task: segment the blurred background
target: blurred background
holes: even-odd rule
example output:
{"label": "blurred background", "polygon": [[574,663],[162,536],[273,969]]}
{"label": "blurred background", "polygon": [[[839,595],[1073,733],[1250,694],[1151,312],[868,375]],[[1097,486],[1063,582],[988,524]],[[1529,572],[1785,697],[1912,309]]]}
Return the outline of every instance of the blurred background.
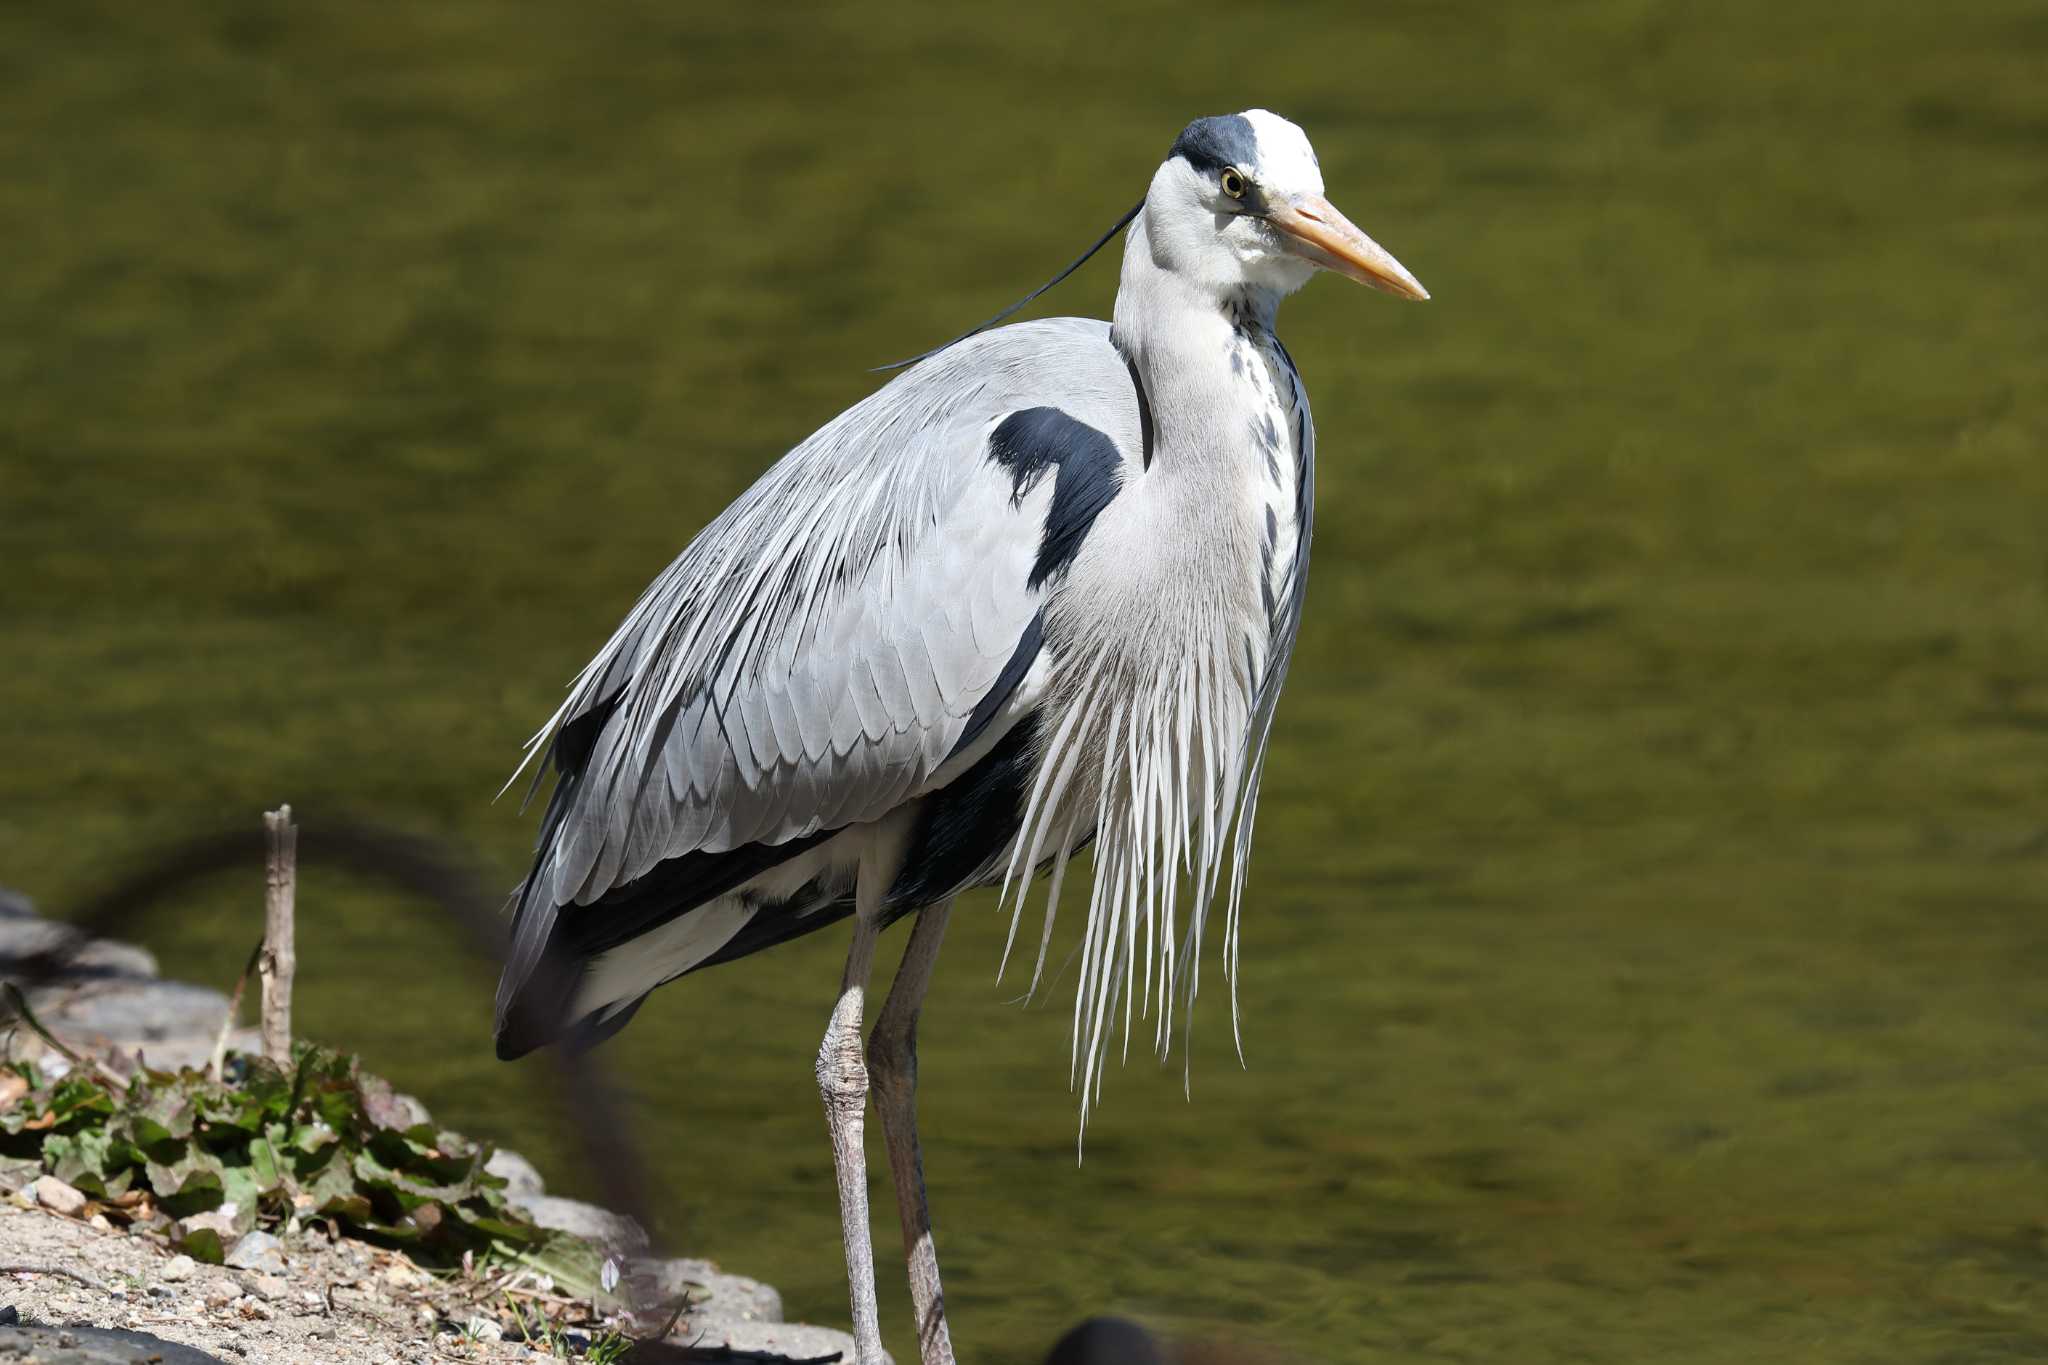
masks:
{"label": "blurred background", "polygon": [[[942,1258],[963,1359],[1026,1362],[1080,1315],[1104,1310],[1323,1360],[1973,1361],[2048,1357],[2048,83],[2048,10],[2038,3],[1460,3],[892,5],[61,3],[0,10],[0,876],[60,914],[157,841],[294,801],[311,844],[325,812],[365,815],[462,846],[508,887],[521,875],[535,820],[494,795],[525,740],[649,578],[772,458],[878,382],[866,369],[945,338],[1041,281],[1131,204],[1188,118],[1265,104],[1314,138],[1333,198],[1435,291],[1420,307],[1321,280],[1280,319],[1316,405],[1321,503],[1307,622],[1276,734],[1244,933],[1245,1069],[1212,971],[1183,1100],[1181,1058],[1113,1071],[1079,1168],[1067,1070],[1070,977],[1026,1010],[994,976],[1005,924],[981,898],[957,915],[926,1019],[922,1107]],[[845,1282],[811,1061],[844,950],[832,933],[661,991],[612,1049],[668,1182],[673,1242],[782,1285],[793,1313],[843,1323]],[[490,1059],[489,972],[432,908],[317,874],[300,890],[300,1024],[419,1093],[454,1125],[526,1148],[567,1194],[580,1186],[545,1064]],[[225,984],[261,922],[256,867],[188,899],[154,946],[172,973]],[[1117,272],[1111,252],[1038,310],[1107,316]],[[899,1359],[913,1354],[901,1276],[883,1256],[884,1319]]]}

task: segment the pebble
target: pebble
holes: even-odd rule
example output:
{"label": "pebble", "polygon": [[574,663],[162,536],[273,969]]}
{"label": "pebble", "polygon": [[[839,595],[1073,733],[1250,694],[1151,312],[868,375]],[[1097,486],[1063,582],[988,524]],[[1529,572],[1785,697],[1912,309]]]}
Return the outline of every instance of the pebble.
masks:
{"label": "pebble", "polygon": [[236,1276],[236,1282],[248,1295],[265,1300],[276,1300],[285,1296],[288,1291],[288,1282],[280,1275],[257,1273],[244,1273]]}
{"label": "pebble", "polygon": [[30,1187],[30,1191],[37,1202],[45,1208],[65,1216],[74,1216],[83,1209],[87,1201],[85,1196],[75,1188],[51,1175],[46,1174],[38,1178]]}
{"label": "pebble", "polygon": [[177,1283],[190,1278],[196,1272],[196,1263],[190,1255],[180,1254],[172,1257],[161,1269],[160,1278],[166,1282]]}
{"label": "pebble", "polygon": [[494,1318],[481,1315],[474,1315],[460,1322],[449,1319],[440,1320],[437,1324],[437,1330],[441,1335],[456,1336],[468,1340],[497,1343],[503,1339],[503,1329]]}
{"label": "pebble", "polygon": [[228,1267],[262,1272],[268,1274],[282,1274],[286,1268],[281,1243],[275,1235],[259,1230],[244,1233],[225,1254],[225,1263]]}
{"label": "pebble", "polygon": [[384,1270],[382,1277],[386,1283],[396,1288],[408,1288],[420,1286],[427,1282],[428,1277],[404,1260],[396,1260]]}

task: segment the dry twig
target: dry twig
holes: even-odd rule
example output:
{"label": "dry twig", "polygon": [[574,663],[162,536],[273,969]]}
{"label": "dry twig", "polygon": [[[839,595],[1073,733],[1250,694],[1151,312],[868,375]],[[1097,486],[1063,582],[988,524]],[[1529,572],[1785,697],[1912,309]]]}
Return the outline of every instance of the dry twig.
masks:
{"label": "dry twig", "polygon": [[125,1090],[129,1082],[97,1058],[78,1053],[56,1037],[36,1018],[25,996],[17,985],[9,981],[5,986],[4,998],[8,1006],[21,1021],[46,1044],[75,1066],[90,1068],[117,1090]]}
{"label": "dry twig", "polygon": [[216,1081],[222,1080],[225,1054],[229,1038],[239,1018],[241,1004],[249,977],[258,967],[263,955],[264,941],[260,939],[251,952],[230,996],[227,1012],[216,1040],[207,1073]]}
{"label": "dry twig", "polygon": [[101,1293],[107,1292],[106,1285],[78,1271],[58,1266],[21,1264],[17,1265],[0,1265],[0,1274],[36,1274],[57,1276],[69,1279],[88,1289]]}

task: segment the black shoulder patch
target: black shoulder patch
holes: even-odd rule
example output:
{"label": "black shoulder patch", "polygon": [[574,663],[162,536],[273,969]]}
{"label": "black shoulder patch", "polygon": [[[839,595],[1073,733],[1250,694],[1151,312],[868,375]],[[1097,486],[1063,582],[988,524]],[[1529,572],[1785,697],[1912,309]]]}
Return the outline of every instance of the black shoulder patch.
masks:
{"label": "black shoulder patch", "polygon": [[1097,515],[1114,498],[1121,485],[1121,456],[1111,437],[1054,407],[1038,407],[1014,412],[997,425],[990,439],[990,456],[1013,476],[1013,499],[1020,501],[1048,470],[1055,472],[1054,493],[1046,517],[1038,555],[1027,582],[1034,589],[1070,564]]}
{"label": "black shoulder patch", "polygon": [[1036,756],[1037,715],[1027,714],[975,765],[952,782],[923,799],[899,874],[888,892],[887,902],[900,913],[945,899],[975,884],[1002,854],[1020,829]]}
{"label": "black shoulder patch", "polygon": [[1257,157],[1255,132],[1251,123],[1240,114],[1198,118],[1184,129],[1169,152],[1169,159],[1175,156],[1185,157],[1196,170],[1215,172],[1229,166],[1244,168],[1255,164]]}

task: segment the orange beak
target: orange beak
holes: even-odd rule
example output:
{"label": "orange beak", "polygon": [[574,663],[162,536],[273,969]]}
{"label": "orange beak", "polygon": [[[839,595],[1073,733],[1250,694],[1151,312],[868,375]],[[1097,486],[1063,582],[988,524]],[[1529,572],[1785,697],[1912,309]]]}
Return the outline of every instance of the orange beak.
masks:
{"label": "orange beak", "polygon": [[1298,243],[1300,254],[1313,263],[1390,294],[1412,300],[1427,300],[1431,295],[1393,255],[1377,244],[1321,195],[1309,195],[1292,204],[1277,207],[1267,212],[1267,220]]}

